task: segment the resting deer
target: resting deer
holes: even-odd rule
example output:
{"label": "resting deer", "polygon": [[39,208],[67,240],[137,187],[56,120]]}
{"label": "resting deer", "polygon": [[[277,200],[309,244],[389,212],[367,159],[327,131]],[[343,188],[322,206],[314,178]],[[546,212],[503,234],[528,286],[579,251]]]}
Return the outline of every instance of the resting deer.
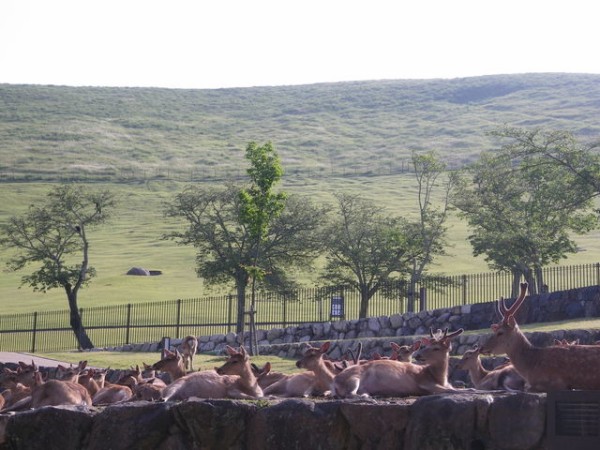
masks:
{"label": "resting deer", "polygon": [[337,370],[336,365],[329,361],[323,359],[324,354],[329,350],[330,343],[326,342],[319,348],[309,346],[301,359],[296,362],[296,367],[307,369],[307,371],[293,374],[281,374],[278,380],[264,389],[264,396],[291,397],[302,397],[328,395],[330,391],[330,385]]}
{"label": "resting deer", "polygon": [[3,411],[14,411],[29,408],[37,408],[45,406],[72,405],[82,405],[91,406],[92,402],[91,398],[85,387],[77,383],[69,381],[64,381],[53,379],[44,382],[41,372],[35,371],[35,383],[31,390],[31,394],[15,403],[9,408],[7,408]]}
{"label": "resting deer", "polygon": [[197,351],[198,345],[198,341],[196,337],[190,335],[185,337],[182,342],[180,346],[180,350],[182,354],[183,358],[184,366],[187,371],[194,371],[193,364],[193,358]]}
{"label": "resting deer", "polygon": [[177,350],[174,352],[165,349],[165,356],[159,361],[153,364],[152,369],[162,371],[168,373],[171,379],[171,383],[182,377],[186,375],[185,366],[181,354]]}
{"label": "resting deer", "polygon": [[227,345],[226,350],[229,356],[224,365],[217,369],[194,372],[179,378],[165,388],[162,396],[164,400],[185,400],[191,397],[208,398],[259,398],[263,396],[263,392],[259,385],[252,371],[248,356],[244,348],[240,347],[239,352]]}
{"label": "resting deer", "polygon": [[579,389],[586,390],[600,390],[600,347],[593,345],[578,345],[539,347],[534,346],[520,330],[514,316],[525,300],[528,287],[527,283],[521,283],[520,294],[511,307],[507,308],[502,297],[498,302],[498,309],[501,319],[499,323],[492,325],[493,334],[482,348],[481,353],[506,354],[518,372],[526,381],[526,389],[536,392],[544,392],[558,390]]}
{"label": "resting deer", "polygon": [[461,334],[464,330],[460,329],[448,335],[448,329],[441,335],[434,336],[430,339],[424,338],[420,343],[420,348],[412,355],[421,365],[391,360],[374,360],[361,365],[351,366],[336,376],[332,384],[332,394],[339,397],[370,396],[401,396],[422,395],[455,391],[447,380],[449,354],[451,346],[451,339]]}
{"label": "resting deer", "polygon": [[411,345],[405,345],[401,346],[394,342],[390,342],[390,343],[392,349],[392,353],[389,359],[396,360],[406,362],[411,362],[411,357],[414,352],[418,349],[420,345],[420,341],[416,341]]}
{"label": "resting deer", "polygon": [[480,348],[476,345],[471,349],[466,351],[457,366],[457,368],[468,371],[473,385],[476,389],[483,390],[497,390],[520,391],[524,390],[525,381],[518,373],[512,364],[506,364],[493,370],[488,370],[483,367],[480,358]]}
{"label": "resting deer", "polygon": [[262,368],[258,368],[255,364],[251,364],[252,370],[254,374],[257,379],[259,385],[263,391],[268,387],[273,384],[285,378],[290,376],[281,372],[273,372],[272,367],[270,362],[267,362]]}

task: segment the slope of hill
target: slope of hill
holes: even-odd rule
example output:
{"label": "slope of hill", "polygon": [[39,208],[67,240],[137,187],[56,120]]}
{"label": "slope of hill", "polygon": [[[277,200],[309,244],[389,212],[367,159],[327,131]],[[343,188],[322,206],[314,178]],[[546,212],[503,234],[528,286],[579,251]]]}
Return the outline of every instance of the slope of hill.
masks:
{"label": "slope of hill", "polygon": [[238,176],[244,147],[250,141],[272,141],[281,156],[288,174],[309,175],[392,173],[401,170],[412,150],[438,149],[450,164],[458,166],[473,159],[480,151],[495,146],[484,133],[503,125],[544,127],[571,130],[581,139],[600,135],[600,75],[554,74],[524,74],[491,76],[445,80],[409,80],[329,83],[300,86],[199,90],[144,88],[106,88],[18,85],[0,85],[0,180],[83,177],[92,180],[137,179],[163,177],[185,180],[195,176],[205,178]]}

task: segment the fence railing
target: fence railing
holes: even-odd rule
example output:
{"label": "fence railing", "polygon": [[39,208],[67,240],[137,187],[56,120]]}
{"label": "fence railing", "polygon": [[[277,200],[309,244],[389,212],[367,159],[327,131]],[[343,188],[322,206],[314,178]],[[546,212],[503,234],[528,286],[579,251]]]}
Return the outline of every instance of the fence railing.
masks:
{"label": "fence railing", "polygon": [[[111,347],[144,342],[157,342],[166,336],[177,338],[190,334],[198,336],[230,333],[235,331],[237,298],[232,295],[88,308],[79,310],[87,333],[96,347]],[[414,302],[414,311],[436,309],[490,301],[502,297],[509,298],[511,294],[512,275],[508,273],[482,273],[466,275],[431,277],[417,285],[416,294],[408,292],[408,283],[402,281],[384,284],[369,301],[368,315],[372,317],[406,313],[409,309],[409,302]],[[359,318],[360,297],[356,289],[346,286],[301,289],[283,293],[266,292],[257,295],[255,320],[257,328],[287,327],[307,323],[344,319],[351,320]],[[69,324],[69,310],[0,315],[0,351],[59,351],[77,348],[77,343]],[[550,292],[565,290],[600,284],[600,263],[583,265],[551,267],[543,270],[544,281]]]}

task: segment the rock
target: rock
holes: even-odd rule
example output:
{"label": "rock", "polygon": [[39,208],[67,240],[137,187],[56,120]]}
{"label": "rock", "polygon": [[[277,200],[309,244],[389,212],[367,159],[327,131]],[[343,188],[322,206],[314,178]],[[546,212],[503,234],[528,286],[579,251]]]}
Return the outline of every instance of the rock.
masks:
{"label": "rock", "polygon": [[127,271],[126,275],[143,276],[150,276],[150,271],[147,269],[139,267],[133,267]]}

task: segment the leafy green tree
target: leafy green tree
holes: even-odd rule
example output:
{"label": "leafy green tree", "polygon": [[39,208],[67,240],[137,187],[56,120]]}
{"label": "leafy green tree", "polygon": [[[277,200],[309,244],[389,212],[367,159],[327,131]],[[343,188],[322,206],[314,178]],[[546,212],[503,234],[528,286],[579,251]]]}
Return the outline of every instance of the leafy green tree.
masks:
{"label": "leafy green tree", "polygon": [[[222,188],[189,186],[164,208],[166,216],[184,219],[188,225],[184,231],[178,231],[167,234],[164,238],[174,240],[183,245],[193,245],[196,249],[196,269],[198,276],[210,285],[233,284],[237,294],[237,333],[243,329],[246,300],[246,290],[251,279],[247,268],[255,266],[257,253],[255,235],[240,219],[246,207],[240,196],[241,186],[227,185]],[[271,222],[261,242],[261,270],[265,271],[261,284],[268,287],[293,286],[293,281],[285,275],[294,267],[309,268],[320,249],[317,231],[320,225],[320,219],[324,214],[323,209],[312,204],[308,199],[298,196],[288,196],[285,207]]]}
{"label": "leafy green tree", "polygon": [[441,161],[436,152],[431,151],[423,154],[412,153],[412,162],[417,183],[419,215],[418,227],[420,236],[419,242],[423,245],[422,252],[413,260],[413,269],[411,275],[411,285],[410,292],[415,292],[417,281],[421,280],[426,269],[433,261],[436,256],[446,255],[447,239],[446,241],[447,229],[446,223],[450,209],[450,201],[453,190],[458,180],[457,173],[447,171],[447,165]]}
{"label": "leafy green tree", "polygon": [[[558,262],[568,254],[577,252],[577,246],[570,233],[586,233],[598,225],[597,218],[591,210],[593,194],[593,189],[579,177],[556,164],[549,164],[547,156],[527,150],[532,141],[516,139],[493,154],[482,154],[480,160],[469,169],[471,184],[467,181],[462,184],[454,203],[470,226],[472,233],[469,237],[475,255],[484,255],[492,270],[509,271],[513,274],[513,295],[517,292],[519,282],[522,276],[528,281],[532,292],[541,289],[544,283],[541,270],[544,266]],[[541,135],[531,131],[530,137],[535,137],[537,145],[549,147],[555,142],[552,135]],[[511,134],[505,134],[503,138],[510,138]],[[517,137],[526,135],[519,132]]]}
{"label": "leafy green tree", "polygon": [[108,191],[92,192],[82,186],[70,185],[60,185],[50,191],[44,204],[30,206],[28,212],[21,216],[9,218],[8,223],[0,225],[0,245],[17,250],[8,263],[10,269],[16,271],[31,265],[39,265],[38,269],[22,278],[22,283],[30,286],[36,291],[45,291],[55,288],[63,288],[67,296],[70,313],[70,323],[80,348],[85,349],[93,348],[93,344],[88,336],[82,323],[77,302],[79,290],[96,275],[94,268],[89,265],[89,249],[90,243],[88,231],[94,227],[103,223],[108,219],[110,210],[115,204],[115,197]]}
{"label": "leafy green tree", "polygon": [[322,278],[332,283],[353,286],[360,294],[359,318],[367,317],[369,301],[382,285],[390,280],[402,278],[411,272],[412,262],[422,251],[418,227],[402,219],[385,215],[382,210],[361,196],[342,193],[336,195],[338,206],[325,227],[322,240],[326,253],[325,273]]}

